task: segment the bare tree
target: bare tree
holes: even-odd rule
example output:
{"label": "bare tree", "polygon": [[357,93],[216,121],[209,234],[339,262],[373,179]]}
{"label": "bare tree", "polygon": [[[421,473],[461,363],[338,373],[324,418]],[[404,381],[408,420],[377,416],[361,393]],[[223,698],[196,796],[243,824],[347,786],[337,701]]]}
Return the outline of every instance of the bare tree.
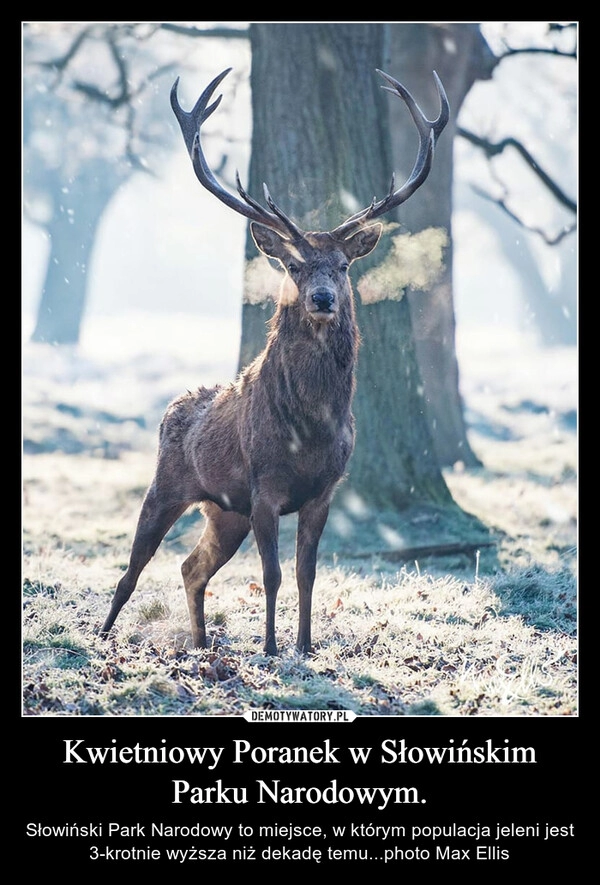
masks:
{"label": "bare tree", "polygon": [[[472,208],[493,233],[503,253],[522,281],[521,316],[523,325],[535,331],[541,344],[575,344],[577,331],[576,250],[577,205],[576,198],[576,143],[577,23],[506,23],[482,25],[494,52],[494,83],[478,87],[477,108],[485,104],[484,91],[489,92],[491,111],[486,115],[474,112],[475,104],[468,105],[457,129],[457,150],[469,174],[463,178],[459,202]],[[473,194],[465,193],[469,182]]]}
{"label": "bare tree", "polygon": [[169,130],[164,122],[167,112],[154,101],[153,84],[169,70],[169,63],[161,64],[150,45],[155,29],[151,26],[144,29],[113,23],[86,23],[43,22],[24,25],[24,208],[27,219],[46,230],[50,251],[32,340],[60,344],[77,343],[86,302],[90,264],[100,220],[117,191],[134,173],[151,171],[143,156],[151,144],[154,149],[169,142]]}

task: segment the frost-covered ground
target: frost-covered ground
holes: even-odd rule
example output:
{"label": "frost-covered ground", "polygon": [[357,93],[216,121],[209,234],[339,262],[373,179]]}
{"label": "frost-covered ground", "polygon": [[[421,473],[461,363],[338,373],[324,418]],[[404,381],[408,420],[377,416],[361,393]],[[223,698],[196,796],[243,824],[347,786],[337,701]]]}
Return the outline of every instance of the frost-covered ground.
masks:
{"label": "frost-covered ground", "polygon": [[279,658],[262,655],[264,612],[258,556],[251,543],[212,581],[207,600],[207,614],[215,645],[205,652],[191,651],[179,565],[197,537],[198,522],[184,517],[147,568],[109,643],[100,643],[94,631],[103,618],[127,555],[141,499],[152,474],[158,423],[167,400],[187,388],[231,377],[236,363],[239,329],[220,321],[188,316],[139,316],[88,320],[81,346],[73,351],[23,344],[24,712],[29,715],[182,715],[238,713],[250,707],[350,708],[364,715],[575,715],[577,710],[576,567],[577,521],[577,358],[574,349],[539,350],[531,339],[504,328],[463,330],[458,341],[461,382],[473,446],[485,466],[477,471],[456,468],[445,475],[457,502],[495,531],[500,567],[494,574],[434,560],[399,565],[369,557],[347,561],[337,556],[320,566],[315,592],[314,621],[315,656],[303,660],[295,655],[296,605],[292,561],[284,561],[284,582],[278,602]]}

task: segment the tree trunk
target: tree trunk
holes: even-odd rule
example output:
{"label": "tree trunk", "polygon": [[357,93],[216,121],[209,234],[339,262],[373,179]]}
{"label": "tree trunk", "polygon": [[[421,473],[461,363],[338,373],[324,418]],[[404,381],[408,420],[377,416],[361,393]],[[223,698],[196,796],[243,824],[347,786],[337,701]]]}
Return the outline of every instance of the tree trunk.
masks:
{"label": "tree trunk", "polygon": [[[251,25],[253,136],[248,191],[255,197],[262,195],[262,182],[266,182],[276,203],[304,229],[330,230],[356,210],[369,204],[375,193],[381,198],[388,190],[392,167],[388,120],[389,99],[375,70],[384,68],[385,26],[378,24],[255,24]],[[392,239],[387,233],[373,254],[356,265],[355,291],[371,292],[366,304],[357,299],[357,316],[362,338],[354,409],[357,425],[357,442],[341,497],[354,509],[402,510],[417,502],[448,504],[453,502],[439,468],[425,414],[407,301],[400,285],[393,281],[381,286],[366,285],[369,270],[382,265],[392,250]],[[264,345],[264,325],[273,308],[253,303],[247,290],[243,316],[240,362],[245,364]],[[257,253],[248,246],[249,260]]]}
{"label": "tree trunk", "polygon": [[89,266],[99,223],[107,205],[115,192],[116,187],[99,188],[99,181],[106,182],[106,176],[98,176],[96,165],[93,173],[86,174],[82,172],[69,188],[61,188],[51,202],[57,207],[46,227],[50,241],[50,253],[34,330],[31,337],[31,341],[62,345],[78,343],[87,299]]}
{"label": "tree trunk", "polygon": [[[451,108],[450,121],[438,143],[431,173],[417,195],[400,209],[401,225],[414,236],[433,227],[446,233],[441,273],[424,288],[412,286],[408,291],[416,351],[423,386],[427,415],[439,463],[444,466],[460,462],[473,467],[480,463],[468,442],[459,385],[459,373],[455,347],[455,320],[452,281],[452,227],[453,145],[458,116],[465,97],[476,80],[489,78],[496,62],[477,24],[443,24],[403,23],[390,25],[390,73],[407,86],[426,115],[432,119],[437,115],[439,103],[432,73],[436,69],[444,85]],[[416,136],[406,109],[398,101],[390,106],[392,142],[395,167],[399,180],[410,175],[415,154]]]}

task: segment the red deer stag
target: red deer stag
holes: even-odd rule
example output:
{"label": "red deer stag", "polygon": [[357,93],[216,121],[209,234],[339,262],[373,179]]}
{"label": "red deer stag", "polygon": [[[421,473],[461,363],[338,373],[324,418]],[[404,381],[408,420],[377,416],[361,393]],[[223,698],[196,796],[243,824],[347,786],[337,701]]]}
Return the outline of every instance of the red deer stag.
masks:
{"label": "red deer stag", "polygon": [[393,176],[388,196],[372,203],[329,232],[306,232],[298,228],[274,202],[264,185],[266,209],[248,195],[237,178],[238,197],[221,187],[207,163],[200,143],[200,127],[219,105],[222,96],[207,104],[230,68],[211,81],[190,113],[183,110],[177,98],[178,79],[171,90],[171,102],[199,182],[222,202],[250,220],[253,239],[261,253],[278,260],[285,272],[278,303],[264,351],[231,384],[187,393],[171,403],[161,423],[156,474],[143,502],[127,570],[118,584],[109,613],[101,631],[106,636],[168,530],[191,504],[200,503],[206,522],[201,539],[182,566],[194,647],[207,647],[203,597],[209,580],[236,552],[252,527],[261,558],[266,602],[265,653],[276,655],[275,619],[276,599],[281,580],[278,550],[279,516],[298,512],[296,571],[299,598],[298,651],[307,654],[311,649],[311,604],[318,544],[328,516],[330,502],[353,450],[354,424],[351,409],[358,341],[349,271],[352,262],[370,253],[378,243],[383,225],[369,223],[406,201],[429,176],[435,144],[449,117],[449,107],[442,84],[434,71],[441,109],[436,121],[428,121],[404,86],[380,70],[389,90],[405,101],[419,133],[420,143],[413,171],[403,186],[396,190]]}

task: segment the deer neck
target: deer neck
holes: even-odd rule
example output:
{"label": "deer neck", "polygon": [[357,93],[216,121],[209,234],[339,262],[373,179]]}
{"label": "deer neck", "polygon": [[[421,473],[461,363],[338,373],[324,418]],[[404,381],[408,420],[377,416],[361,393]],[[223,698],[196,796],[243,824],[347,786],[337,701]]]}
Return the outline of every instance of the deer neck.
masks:
{"label": "deer neck", "polygon": [[294,421],[305,425],[322,422],[324,414],[335,423],[348,421],[354,389],[354,372],[358,342],[358,334],[351,308],[342,310],[332,323],[319,325],[315,324],[305,316],[297,305],[279,306],[275,316],[264,357],[262,372],[263,376],[272,375],[268,380],[276,408]]}

